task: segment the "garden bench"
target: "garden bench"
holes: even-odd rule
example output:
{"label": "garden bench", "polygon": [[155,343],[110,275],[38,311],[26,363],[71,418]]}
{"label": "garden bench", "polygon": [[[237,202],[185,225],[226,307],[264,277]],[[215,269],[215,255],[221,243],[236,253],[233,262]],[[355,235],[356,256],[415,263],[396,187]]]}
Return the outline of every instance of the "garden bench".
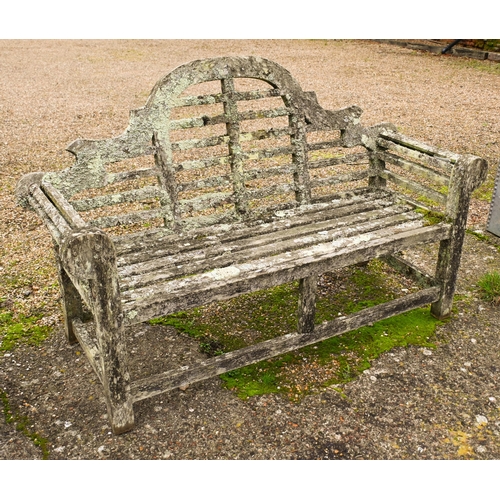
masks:
{"label": "garden bench", "polygon": [[[354,106],[334,111],[322,109],[313,92],[304,92],[286,69],[271,61],[255,57],[224,57],[192,62],[177,68],[157,83],[143,108],[131,112],[129,126],[120,137],[98,140],[77,140],[67,147],[77,160],[70,168],[57,172],[28,174],[17,183],[19,204],[34,209],[44,222],[53,238],[60,283],[67,338],[80,343],[103,386],[113,433],[130,431],[134,424],[134,402],[335,336],[374,322],[431,303],[431,313],[440,319],[450,315],[471,193],[485,178],[488,164],[481,158],[444,151],[399,134],[391,123],[364,128],[360,123],[361,108]],[[125,340],[129,326],[179,311],[294,281],[299,281],[298,322],[295,332],[144,379],[131,380]],[[318,276],[328,271],[368,261],[378,257],[424,285],[417,292],[315,326],[315,295]],[[440,240],[435,277],[430,276],[401,256],[401,251]],[[425,199],[443,207],[441,220],[431,225],[425,216]]]}

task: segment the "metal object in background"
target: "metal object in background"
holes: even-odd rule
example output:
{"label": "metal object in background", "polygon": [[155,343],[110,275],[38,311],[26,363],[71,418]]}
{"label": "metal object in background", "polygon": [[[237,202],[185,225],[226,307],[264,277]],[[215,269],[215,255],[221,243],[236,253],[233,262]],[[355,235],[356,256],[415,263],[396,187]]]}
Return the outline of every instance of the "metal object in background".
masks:
{"label": "metal object in background", "polygon": [[462,41],[464,40],[460,39],[456,39],[444,48],[442,49],[441,53],[444,54],[448,52],[456,45]]}
{"label": "metal object in background", "polygon": [[487,230],[495,235],[500,237],[500,164],[499,166],[496,178],[495,183],[488,221]]}

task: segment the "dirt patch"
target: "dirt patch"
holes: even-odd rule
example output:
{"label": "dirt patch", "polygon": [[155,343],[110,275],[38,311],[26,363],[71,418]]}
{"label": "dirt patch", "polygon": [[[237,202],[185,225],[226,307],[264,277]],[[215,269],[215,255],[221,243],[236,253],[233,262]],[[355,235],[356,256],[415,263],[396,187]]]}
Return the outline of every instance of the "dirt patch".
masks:
{"label": "dirt patch", "polygon": [[[356,104],[365,110],[363,121],[366,125],[393,120],[402,132],[444,148],[481,155],[490,162],[489,194],[500,156],[498,112],[500,108],[499,73],[487,62],[472,64],[392,46],[359,41],[280,40],[164,41],[1,41],[0,86],[3,98],[0,108],[0,235],[0,285],[5,306],[13,313],[29,316],[44,313],[40,323],[54,326],[54,333],[38,347],[21,346],[0,356],[0,389],[9,401],[8,423],[0,419],[0,459],[41,459],[45,449],[51,459],[452,459],[464,458],[500,459],[499,325],[500,308],[480,300],[475,284],[483,273],[500,268],[498,246],[467,235],[455,312],[451,320],[439,328],[436,349],[410,347],[385,353],[358,379],[344,386],[329,388],[294,403],[279,395],[259,396],[242,401],[216,378],[136,404],[136,428],[120,437],[112,436],[98,382],[79,347],[67,345],[62,333],[58,293],[50,239],[35,215],[17,208],[13,194],[16,182],[23,173],[65,168],[72,162],[64,147],[78,137],[96,138],[117,135],[126,127],[129,109],[141,107],[156,80],[178,65],[194,59],[224,55],[261,55],[287,67],[306,90],[316,90],[321,105],[333,109]],[[129,339],[135,360],[131,371],[145,375],[167,361],[176,367],[204,357],[195,341],[167,327],[143,325],[133,330]],[[489,205],[487,193],[473,201],[469,227],[484,230]],[[425,267],[434,248],[426,247],[413,256]],[[42,439],[37,447],[32,442],[37,436]]]}

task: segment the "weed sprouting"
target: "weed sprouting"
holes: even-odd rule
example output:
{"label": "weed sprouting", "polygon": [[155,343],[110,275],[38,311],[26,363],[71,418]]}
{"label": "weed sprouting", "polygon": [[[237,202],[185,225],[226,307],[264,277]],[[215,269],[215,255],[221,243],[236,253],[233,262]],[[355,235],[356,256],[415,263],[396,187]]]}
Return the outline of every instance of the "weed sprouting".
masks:
{"label": "weed sprouting", "polygon": [[496,271],[485,273],[482,277],[481,277],[477,284],[481,291],[481,294],[484,299],[491,302],[500,302],[500,274]]}

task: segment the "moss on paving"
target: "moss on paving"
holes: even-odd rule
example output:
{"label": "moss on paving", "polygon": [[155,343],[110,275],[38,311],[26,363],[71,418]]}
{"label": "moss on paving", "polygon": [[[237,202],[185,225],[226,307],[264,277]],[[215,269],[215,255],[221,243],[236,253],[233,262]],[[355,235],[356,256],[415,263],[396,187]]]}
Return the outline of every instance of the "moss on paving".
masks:
{"label": "moss on paving", "polygon": [[48,440],[36,432],[31,430],[34,427],[26,416],[12,410],[7,395],[4,391],[0,390],[0,398],[3,408],[4,419],[6,424],[15,424],[17,431],[22,433],[32,441],[35,446],[39,447],[42,453],[42,459],[48,459],[49,455],[49,451]]}
{"label": "moss on paving", "polygon": [[[262,394],[281,393],[288,395],[292,400],[299,400],[303,395],[318,391],[329,385],[346,383],[368,368],[371,361],[395,347],[414,345],[433,347],[433,338],[436,327],[440,322],[431,316],[428,307],[397,316],[286,354],[220,375],[227,388],[236,391],[241,398]],[[173,326],[178,331],[197,339],[203,352],[213,356],[295,331],[298,296],[298,282],[241,296],[228,301],[194,309],[156,319],[152,323]],[[378,260],[364,266],[357,266],[322,276],[319,283],[316,316],[317,324],[393,299],[406,291],[407,282],[400,282],[394,273],[389,272],[389,267]]]}
{"label": "moss on paving", "polygon": [[28,317],[20,314],[15,316],[9,311],[4,311],[0,308],[0,351],[4,351],[11,350],[21,343],[26,343],[32,345],[38,345],[47,338],[51,330],[49,326],[41,326],[36,323],[43,317],[41,316],[32,316]]}
{"label": "moss on paving", "polygon": [[[47,338],[51,331],[51,327],[38,325],[37,322],[41,319],[41,315],[28,317],[21,314],[15,315],[2,307],[4,302],[0,300],[0,351],[11,351],[22,343],[33,345],[38,345]],[[35,445],[41,449],[43,459],[47,459],[49,455],[48,441],[39,434],[31,429],[34,427],[27,417],[16,411],[12,410],[9,402],[8,395],[5,391],[0,390],[0,401],[2,404],[4,417],[6,424],[15,424],[16,430],[21,432],[31,440]]]}

